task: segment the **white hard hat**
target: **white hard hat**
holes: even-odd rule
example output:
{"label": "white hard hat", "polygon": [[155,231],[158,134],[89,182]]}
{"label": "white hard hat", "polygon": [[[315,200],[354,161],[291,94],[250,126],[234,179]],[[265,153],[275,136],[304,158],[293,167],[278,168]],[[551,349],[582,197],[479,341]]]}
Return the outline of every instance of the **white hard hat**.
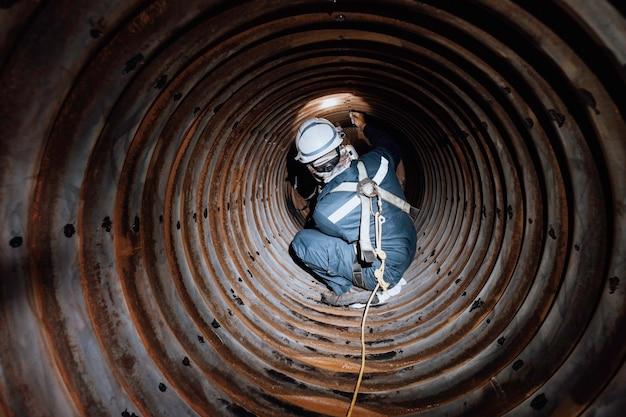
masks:
{"label": "white hard hat", "polygon": [[336,148],[342,143],[344,134],[340,127],[335,127],[330,121],[322,118],[313,118],[305,121],[301,124],[296,136],[296,147],[298,151],[295,159],[303,163],[308,163],[315,160]]}

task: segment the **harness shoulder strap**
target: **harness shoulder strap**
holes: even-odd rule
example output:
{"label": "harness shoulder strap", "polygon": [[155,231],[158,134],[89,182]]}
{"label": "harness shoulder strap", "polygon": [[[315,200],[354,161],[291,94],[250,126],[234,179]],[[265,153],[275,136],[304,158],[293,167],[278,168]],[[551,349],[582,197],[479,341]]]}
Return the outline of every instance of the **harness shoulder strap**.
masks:
{"label": "harness shoulder strap", "polygon": [[[370,227],[371,209],[370,198],[362,193],[359,194],[361,205],[360,227],[359,232],[359,242],[361,257],[363,261],[370,263],[376,261],[376,254],[372,245],[370,237]],[[366,169],[364,164],[362,161],[358,161],[357,166],[359,177],[359,183],[362,183],[363,181],[368,179]]]}
{"label": "harness shoulder strap", "polygon": [[[383,189],[380,185],[386,174],[386,159],[381,156],[381,166],[372,181],[376,184],[376,191],[381,198],[386,202],[393,205],[408,214],[415,222],[415,218],[420,210],[412,206],[407,202],[394,194]],[[343,206],[338,209],[329,217],[334,224],[340,220],[359,204],[356,196],[346,202]],[[344,182],[339,184],[329,192],[359,192],[359,183],[355,182]],[[364,166],[359,171],[359,182],[367,178],[367,173]],[[360,167],[362,163],[360,160],[356,168]]]}

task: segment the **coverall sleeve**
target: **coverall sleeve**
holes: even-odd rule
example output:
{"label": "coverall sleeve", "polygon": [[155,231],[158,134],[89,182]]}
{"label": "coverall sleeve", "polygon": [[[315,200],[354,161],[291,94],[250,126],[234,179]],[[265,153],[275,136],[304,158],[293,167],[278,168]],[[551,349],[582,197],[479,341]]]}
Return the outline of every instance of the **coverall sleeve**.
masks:
{"label": "coverall sleeve", "polygon": [[380,123],[371,121],[368,120],[363,133],[365,135],[375,148],[378,148],[386,154],[393,163],[394,169],[399,163],[401,159],[401,150],[396,140],[390,130],[384,128]]}
{"label": "coverall sleeve", "polygon": [[321,210],[316,210],[313,215],[313,219],[315,224],[318,229],[331,236],[337,237],[342,239],[346,242],[351,244],[355,242],[355,240],[349,237],[346,229],[338,226],[338,225],[333,223],[328,219],[327,214]]}

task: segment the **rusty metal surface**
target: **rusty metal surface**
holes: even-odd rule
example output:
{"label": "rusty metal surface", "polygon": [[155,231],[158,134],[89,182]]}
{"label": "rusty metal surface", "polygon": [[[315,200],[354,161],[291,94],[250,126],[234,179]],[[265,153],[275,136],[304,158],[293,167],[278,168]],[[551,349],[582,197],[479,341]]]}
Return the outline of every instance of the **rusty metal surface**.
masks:
{"label": "rusty metal surface", "polygon": [[396,126],[403,141],[407,196],[420,207],[418,253],[406,276],[410,284],[393,302],[370,311],[367,368],[355,415],[442,416],[615,416],[624,411],[626,334],[625,257],[626,252],[625,21],[613,4],[606,1],[513,2],[500,0],[452,1],[254,1],[103,2],[1,2],[0,17],[0,416],[189,416],[344,415],[358,371],[360,311],[330,308],[317,302],[321,286],[292,262],[286,248],[305,217],[304,200],[292,189],[286,162],[295,125],[314,114],[347,125],[347,109],[366,110]]}

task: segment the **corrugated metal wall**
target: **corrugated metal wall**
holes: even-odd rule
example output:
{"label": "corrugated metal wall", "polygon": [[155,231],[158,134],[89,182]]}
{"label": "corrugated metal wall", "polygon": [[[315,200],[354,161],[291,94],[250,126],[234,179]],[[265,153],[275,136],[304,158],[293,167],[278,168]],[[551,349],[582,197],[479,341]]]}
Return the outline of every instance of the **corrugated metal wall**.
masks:
{"label": "corrugated metal wall", "polygon": [[[293,189],[287,162],[295,124],[313,114],[347,125],[347,109],[365,110],[395,125],[403,142],[407,195],[420,208],[418,254],[406,277],[410,284],[391,303],[370,311],[366,376],[355,415],[484,416],[620,416],[626,411],[625,136],[626,25],[619,2],[572,0],[554,2],[466,1],[137,1],[2,1],[0,10],[0,416],[187,416],[344,415],[358,373],[360,311],[330,308],[318,302],[320,285],[294,265],[286,248],[306,215],[305,203]],[[317,99],[340,93],[333,108]]]}

